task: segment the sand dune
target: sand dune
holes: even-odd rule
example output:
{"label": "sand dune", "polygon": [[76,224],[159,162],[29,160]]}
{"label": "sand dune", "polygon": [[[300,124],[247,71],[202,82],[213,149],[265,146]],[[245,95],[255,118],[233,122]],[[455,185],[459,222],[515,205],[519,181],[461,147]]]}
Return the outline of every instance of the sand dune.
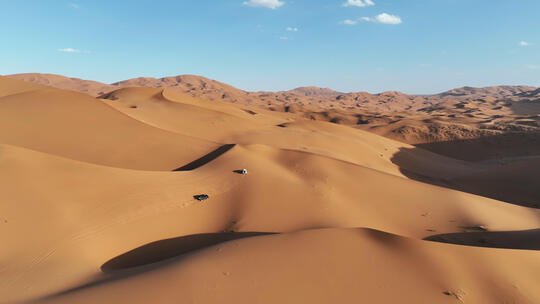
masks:
{"label": "sand dune", "polygon": [[[518,138],[523,134],[538,134],[540,130],[540,106],[537,88],[525,86],[501,86],[480,88],[464,87],[433,95],[409,95],[398,92],[385,92],[378,94],[363,92],[341,93],[328,89],[313,87],[303,87],[283,92],[247,92],[217,81],[194,75],[182,75],[174,77],[154,78],[144,77],[131,79],[108,85],[55,75],[43,74],[20,74],[9,76],[23,80],[86,93],[95,97],[126,87],[145,87],[165,89],[171,92],[186,94],[196,98],[214,102],[221,101],[257,107],[279,112],[292,112],[305,118],[347,125],[410,144],[422,144],[482,138],[504,134],[510,134]],[[510,144],[504,143],[500,147]]]}
{"label": "sand dune", "polygon": [[[281,235],[254,237],[214,246],[183,258],[174,259],[162,265],[149,269],[140,269],[137,274],[70,292],[42,303],[91,303],[97,299],[104,303],[131,302],[153,302],[172,303],[177,301],[211,303],[236,303],[240,302],[273,303],[293,303],[298,302],[321,303],[354,303],[358,302],[381,303],[532,303],[540,296],[534,282],[540,271],[538,267],[531,269],[524,265],[536,262],[537,252],[498,251],[421,242],[369,229],[334,229],[330,230],[313,230]],[[491,265],[502,265],[496,269]]]}
{"label": "sand dune", "polygon": [[270,127],[275,129],[278,124],[286,122],[286,119],[280,119],[279,117],[264,115],[264,111],[252,112],[258,115],[250,114],[249,108],[232,106],[224,107],[218,107],[205,103],[190,96],[159,89],[143,88],[128,88],[115,91],[102,97],[107,104],[136,119],[163,129],[187,135],[195,135],[199,138],[226,143],[226,135],[233,132],[238,133]]}
{"label": "sand dune", "polygon": [[[118,167],[151,170],[172,170],[179,165],[215,148],[217,144],[151,127],[117,111],[103,103],[84,94],[44,87],[37,88],[31,84],[27,91],[0,97],[0,142],[15,145],[79,160]],[[12,86],[13,80],[3,81],[7,78],[0,78],[0,92]],[[27,84],[21,81],[18,85]]]}
{"label": "sand dune", "polygon": [[6,77],[0,76],[0,84],[1,82],[0,91],[0,97],[4,97],[20,93],[27,92],[35,90],[44,89],[44,86],[34,84],[30,82],[25,82],[14,80],[10,77]]}
{"label": "sand dune", "polygon": [[30,73],[26,74],[19,74],[11,75],[8,77],[29,82],[38,84],[67,90],[71,90],[87,94],[93,96],[98,96],[109,92],[117,88],[113,86],[94,81],[75,78],[69,78],[64,76],[52,74],[47,74]]}
{"label": "sand dune", "polygon": [[477,173],[455,179],[454,182],[462,186],[462,190],[486,196],[489,196],[500,200],[512,202],[517,204],[536,208],[540,208],[540,197],[538,189],[538,185],[540,185],[540,156],[535,158],[519,160],[514,161],[509,164],[503,164],[497,167],[481,170]]}
{"label": "sand dune", "polygon": [[[217,82],[186,77],[161,80],[139,78],[134,83],[150,87],[118,88],[96,98],[80,93],[0,77],[0,217],[2,249],[0,253],[0,303],[68,303],[192,303],[304,303],[540,303],[538,245],[540,219],[537,158],[529,148],[518,153],[509,147],[503,157],[474,158],[485,147],[477,144],[473,150],[457,148],[465,157],[457,159],[349,126],[311,119],[303,107],[282,112],[245,103],[228,103],[203,99],[178,89],[159,87],[159,83],[186,85],[195,81],[216,94],[224,88]],[[331,92],[306,89],[295,95],[324,95]],[[400,119],[413,122],[428,114],[428,110]],[[381,95],[397,100],[408,97],[392,92]],[[340,115],[356,115],[337,109]],[[453,108],[462,102],[450,102]]]}
{"label": "sand dune", "polygon": [[[2,212],[10,231],[27,231],[24,239],[5,230],[2,236],[7,249],[3,254],[5,283],[2,293],[12,295],[8,299],[21,300],[44,296],[107,278],[101,274],[101,266],[114,257],[153,241],[180,236],[228,231],[288,232],[321,227],[370,227],[420,239],[438,233],[456,233],[479,225],[497,231],[535,229],[540,221],[540,211],[510,205],[441,188],[430,186],[358,166],[302,152],[280,151],[263,146],[235,147],[210,163],[191,171],[176,172],[145,172],[90,165],[10,146],[2,146],[2,194],[19,203],[4,206]],[[210,201],[197,203],[192,196],[199,193],[209,193]],[[243,165],[250,169],[247,177],[232,172]],[[31,192],[16,185],[25,185]],[[391,183],[392,189],[383,189]],[[281,189],[278,194],[272,189]],[[50,276],[56,280],[46,280]]]}
{"label": "sand dune", "polygon": [[343,94],[343,93],[335,91],[331,89],[327,88],[322,88],[311,86],[307,87],[301,87],[288,91],[290,93],[299,94],[297,95],[306,96],[322,97],[329,96],[334,96],[338,95]]}

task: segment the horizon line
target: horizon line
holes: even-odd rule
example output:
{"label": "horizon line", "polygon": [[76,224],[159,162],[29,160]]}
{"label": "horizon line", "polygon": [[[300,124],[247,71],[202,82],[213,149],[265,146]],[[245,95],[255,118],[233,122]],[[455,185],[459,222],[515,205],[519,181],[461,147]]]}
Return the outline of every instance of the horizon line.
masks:
{"label": "horizon line", "polygon": [[366,90],[358,90],[346,92],[336,90],[329,87],[321,87],[313,85],[303,85],[286,90],[246,90],[222,81],[196,74],[182,74],[158,77],[146,76],[142,76],[134,77],[110,83],[104,82],[97,80],[67,76],[62,74],[34,72],[25,72],[27,73],[0,74],[0,76],[10,77],[10,76],[35,74],[42,75],[48,75],[64,77],[69,79],[73,79],[96,82],[101,84],[113,86],[119,83],[135,79],[148,78],[159,80],[167,78],[172,78],[184,76],[191,76],[203,78],[223,84],[248,93],[279,93],[288,92],[304,88],[313,88],[330,90],[338,94],[343,94],[366,93],[373,95],[377,95],[390,92],[395,92],[411,96],[431,96],[443,94],[453,90],[469,88],[476,89],[483,89],[497,87],[531,87],[536,89],[540,88],[539,86],[524,84],[507,84],[489,85],[477,87],[465,85],[448,89],[437,93],[405,93],[399,90],[393,90],[391,89],[373,93]]}

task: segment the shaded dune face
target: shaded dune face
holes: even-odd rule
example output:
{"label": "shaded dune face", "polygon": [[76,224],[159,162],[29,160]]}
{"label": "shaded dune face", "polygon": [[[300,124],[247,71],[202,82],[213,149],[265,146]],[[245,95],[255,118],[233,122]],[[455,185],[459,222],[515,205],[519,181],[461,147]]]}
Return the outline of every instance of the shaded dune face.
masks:
{"label": "shaded dune face", "polygon": [[[158,88],[121,88],[91,99],[88,95],[0,77],[0,238],[2,245],[0,252],[0,303],[191,303],[454,303],[540,303],[537,279],[540,275],[538,244],[540,220],[536,155],[520,146],[520,152],[496,159],[472,159],[482,154],[482,143],[455,151],[470,154],[457,159],[344,125],[306,119],[303,113],[271,111],[260,107],[204,100],[173,90]],[[295,94],[336,94],[306,87]],[[387,93],[388,98],[402,98],[398,93]]]}
{"label": "shaded dune face", "polygon": [[428,240],[446,243],[467,245],[471,246],[495,248],[517,249],[532,250],[540,250],[540,236],[539,229],[532,229],[534,230],[518,231],[484,232],[444,234],[431,236],[425,239]]}
{"label": "shaded dune face", "polygon": [[108,261],[101,266],[101,270],[106,273],[147,265],[171,259],[181,255],[233,240],[269,234],[268,233],[254,232],[223,232],[221,233],[212,233],[192,235],[185,236],[153,242],[127,252]]}

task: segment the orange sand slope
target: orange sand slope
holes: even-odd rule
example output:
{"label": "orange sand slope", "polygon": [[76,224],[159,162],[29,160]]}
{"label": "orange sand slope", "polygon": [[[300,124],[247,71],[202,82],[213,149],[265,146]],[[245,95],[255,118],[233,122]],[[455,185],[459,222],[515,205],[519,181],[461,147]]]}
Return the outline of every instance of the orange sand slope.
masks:
{"label": "orange sand slope", "polygon": [[41,303],[95,303],[98,298],[101,303],[220,303],[450,303],[534,303],[540,295],[536,281],[540,271],[540,267],[530,268],[526,265],[537,264],[538,253],[534,252],[500,251],[425,243],[369,229],[331,229],[327,230],[312,230],[282,235],[254,237],[211,247],[180,259],[176,259],[151,268],[139,269],[136,274],[116,280],[113,274],[108,281],[50,298]]}
{"label": "orange sand slope", "polygon": [[25,90],[20,81],[15,81],[1,77],[0,82],[0,142],[15,145],[79,160],[100,164],[127,168],[151,170],[173,170],[176,164],[187,161],[212,150],[218,146],[214,143],[157,129],[135,120],[84,94],[38,86],[32,84]]}
{"label": "orange sand slope", "polygon": [[[536,287],[540,269],[540,238],[540,211],[417,181],[421,179],[454,188],[466,182],[474,193],[490,191],[484,184],[491,172],[525,170],[521,160],[498,163],[473,163],[452,159],[369,133],[339,125],[306,120],[291,113],[277,113],[240,105],[203,101],[172,91],[147,88],[120,89],[98,100],[76,93],[0,78],[0,217],[2,249],[0,253],[0,302],[77,303],[294,303],[302,302],[323,303],[539,303],[540,291]],[[522,178],[518,171],[511,177],[488,180],[508,197],[525,188],[529,196],[518,197],[527,202],[537,199],[531,185],[502,188]],[[439,242],[506,248],[500,249],[450,245]],[[206,193],[209,199],[198,202],[193,196]],[[539,164],[534,160],[526,160],[529,169]],[[247,176],[235,171],[248,168]]]}

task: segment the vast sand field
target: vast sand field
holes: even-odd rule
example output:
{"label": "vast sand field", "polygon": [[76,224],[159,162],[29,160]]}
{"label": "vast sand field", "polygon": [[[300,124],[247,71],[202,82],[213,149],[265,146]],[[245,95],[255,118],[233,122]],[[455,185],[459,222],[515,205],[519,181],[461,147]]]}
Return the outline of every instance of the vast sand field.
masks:
{"label": "vast sand field", "polygon": [[0,78],[0,295],[0,303],[481,303],[540,303],[540,90],[530,87],[463,88],[431,96],[412,96],[392,91],[379,94],[337,92],[318,88],[302,88],[285,92],[245,92],[219,82],[192,75],[160,79],[138,78],[110,85],[53,75],[26,74]]}

